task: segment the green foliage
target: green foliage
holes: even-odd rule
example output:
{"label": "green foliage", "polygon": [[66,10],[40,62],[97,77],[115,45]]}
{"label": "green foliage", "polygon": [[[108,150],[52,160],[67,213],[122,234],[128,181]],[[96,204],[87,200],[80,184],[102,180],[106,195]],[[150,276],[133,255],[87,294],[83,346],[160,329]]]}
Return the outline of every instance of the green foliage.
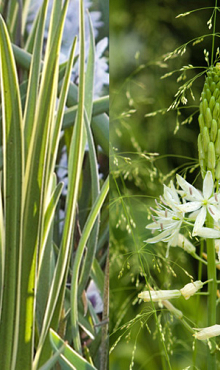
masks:
{"label": "green foliage", "polygon": [[[90,50],[85,73],[84,9],[83,0],[80,3],[80,51],[78,56],[80,65],[79,86],[72,84],[70,78],[74,62],[77,39],[74,39],[68,62],[59,66],[59,54],[68,1],[54,1],[46,47],[43,52],[44,31],[48,0],[44,0],[32,31],[31,37],[27,39],[25,32],[25,25],[29,1],[18,2],[13,0],[1,2],[0,33],[1,124],[2,130],[2,138],[1,143],[3,160],[1,172],[0,222],[0,343],[4,356],[0,356],[0,365],[3,370],[77,368],[94,369],[99,367],[99,351],[98,347],[89,354],[93,343],[100,342],[100,328],[94,331],[94,325],[100,320],[89,302],[85,292],[92,277],[99,290],[103,300],[107,298],[100,280],[104,279],[103,266],[106,262],[106,247],[107,241],[103,233],[107,226],[105,201],[108,191],[108,179],[100,180],[98,170],[98,155],[105,158],[108,148],[108,97],[99,98],[93,106],[93,96],[95,53],[95,44],[91,22],[90,23]],[[68,188],[65,203],[65,213],[64,228],[60,230],[59,210],[63,207],[61,200],[62,183],[57,183],[56,168],[60,159],[60,154],[64,145],[68,145]],[[83,335],[89,335],[91,343],[86,344],[84,354],[81,345]],[[61,134],[67,127],[71,127],[66,135]],[[92,133],[93,121],[97,135]],[[101,134],[99,127],[104,122]],[[89,144],[88,152],[86,148],[87,139]],[[92,185],[88,187],[88,178]],[[99,261],[104,254],[104,261]]]}

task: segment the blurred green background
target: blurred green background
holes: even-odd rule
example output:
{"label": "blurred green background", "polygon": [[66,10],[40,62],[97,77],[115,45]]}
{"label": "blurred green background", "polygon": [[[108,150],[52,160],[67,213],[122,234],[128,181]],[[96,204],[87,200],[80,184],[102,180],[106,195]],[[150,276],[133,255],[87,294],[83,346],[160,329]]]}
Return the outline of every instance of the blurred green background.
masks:
{"label": "blurred green background", "polygon": [[[214,1],[135,0],[131,2],[124,0],[110,0],[110,98],[111,186],[110,221],[111,228],[110,289],[110,347],[114,347],[110,355],[110,370],[129,369],[168,369],[164,351],[155,324],[155,315],[149,305],[136,302],[137,294],[143,289],[145,282],[141,267],[142,263],[150,284],[161,289],[178,289],[189,282],[190,275],[196,280],[198,276],[198,263],[179,248],[171,248],[169,261],[165,259],[166,250],[164,246],[147,245],[143,242],[149,235],[145,227],[149,222],[149,208],[163,191],[163,182],[168,184],[171,179],[175,180],[175,173],[184,174],[187,170],[187,179],[201,187],[197,157],[198,113],[199,101],[204,82],[204,75],[194,81],[192,88],[195,100],[193,100],[189,90],[186,95],[188,102],[187,106],[180,105],[180,111],[173,110],[150,117],[145,116],[151,112],[169,108],[179,87],[188,79],[193,78],[207,66],[204,56],[204,48],[211,54],[212,36],[205,37],[203,41],[195,45],[189,44],[184,54],[164,62],[164,56],[178,47],[195,38],[213,33],[207,25],[213,11]],[[206,368],[206,345],[202,342],[195,344],[191,334],[176,320],[164,311],[162,316],[157,304],[157,317],[161,322],[172,369],[177,370],[186,368],[202,370]],[[207,313],[206,298],[196,296],[187,301],[183,299],[172,302],[189,318],[191,326],[205,326]],[[185,81],[177,82],[180,71],[165,79],[160,79],[164,74],[180,68],[191,63],[196,68],[187,72]],[[178,14],[187,12],[198,8],[207,8],[184,17],[176,18]],[[181,125],[192,113],[193,117],[192,122]],[[197,358],[194,362],[192,347],[196,345]],[[217,17],[217,33],[220,28],[220,16],[218,12]],[[177,118],[180,124],[179,130],[174,134]],[[201,269],[202,280],[206,280],[206,271]],[[219,44],[217,36],[215,42],[215,51]],[[147,153],[160,153],[153,157]],[[140,312],[143,317],[136,317]]]}

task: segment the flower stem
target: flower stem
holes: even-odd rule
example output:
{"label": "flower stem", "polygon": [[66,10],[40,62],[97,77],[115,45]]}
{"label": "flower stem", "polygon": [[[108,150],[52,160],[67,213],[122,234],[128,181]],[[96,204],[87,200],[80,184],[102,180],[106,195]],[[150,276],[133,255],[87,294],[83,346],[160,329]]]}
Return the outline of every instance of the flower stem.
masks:
{"label": "flower stem", "polygon": [[[214,241],[213,239],[207,239],[206,244],[207,242],[207,257],[208,265],[207,269],[208,273],[208,279],[211,280],[208,284],[208,305],[207,309],[208,319],[208,326],[216,325],[216,292],[217,288],[216,269],[216,255]],[[209,347],[208,350],[208,360],[207,365],[208,363],[207,370],[216,370],[215,347],[215,339],[212,339],[211,341],[212,347],[211,352]],[[214,225],[214,221],[208,213],[207,220],[207,226],[213,229]]]}
{"label": "flower stem", "polygon": [[211,65],[215,64],[214,63],[214,52],[215,38],[216,34],[215,36],[216,28],[216,20],[217,10],[217,6],[218,0],[215,0],[214,16],[213,32],[212,41],[212,48],[211,61]]}

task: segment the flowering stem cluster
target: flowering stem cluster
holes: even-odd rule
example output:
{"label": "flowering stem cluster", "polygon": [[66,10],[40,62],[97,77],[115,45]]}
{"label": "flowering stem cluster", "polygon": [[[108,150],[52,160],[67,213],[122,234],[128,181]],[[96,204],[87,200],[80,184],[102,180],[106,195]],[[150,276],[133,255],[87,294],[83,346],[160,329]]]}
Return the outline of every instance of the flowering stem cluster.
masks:
{"label": "flowering stem cluster", "polygon": [[[156,214],[152,216],[153,222],[145,227],[156,234],[146,240],[147,243],[154,243],[163,242],[167,244],[167,257],[169,252],[169,247],[180,247],[197,259],[196,249],[193,243],[193,237],[206,239],[207,254],[208,294],[208,323],[209,327],[197,332],[192,328],[190,330],[197,339],[202,340],[212,338],[210,342],[212,346],[212,353],[214,353],[215,345],[215,336],[220,335],[220,325],[216,325],[216,296],[217,288],[216,265],[216,253],[219,255],[220,221],[220,193],[215,189],[213,171],[208,170],[204,176],[202,192],[188,182],[181,176],[177,175],[178,190],[174,185],[172,181],[169,186],[164,185],[164,192],[160,199],[160,203],[156,202],[156,209],[150,208]],[[199,280],[188,284],[181,289],[169,290],[150,290],[140,293],[138,296],[146,302],[159,302],[173,312],[175,316],[182,320],[182,315],[176,315],[175,310],[179,311],[167,302],[171,299],[183,297],[188,299],[203,287],[204,283]],[[215,358],[213,354],[210,354],[210,347],[209,350],[209,368],[215,370]],[[187,235],[191,235],[191,241],[183,234],[183,224],[185,229],[191,227]],[[201,260],[205,263],[207,261]]]}

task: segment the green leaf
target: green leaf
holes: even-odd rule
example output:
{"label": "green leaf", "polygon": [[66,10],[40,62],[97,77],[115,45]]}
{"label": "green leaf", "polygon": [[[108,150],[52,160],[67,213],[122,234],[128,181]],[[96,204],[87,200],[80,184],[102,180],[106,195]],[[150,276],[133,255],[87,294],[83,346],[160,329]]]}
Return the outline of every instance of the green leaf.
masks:
{"label": "green leaf", "polygon": [[106,113],[93,117],[92,122],[92,128],[96,142],[101,146],[104,152],[108,157],[109,155],[109,118]]}
{"label": "green leaf", "polygon": [[[100,216],[98,216],[96,220],[87,244],[87,250],[83,264],[80,278],[79,285],[78,295],[81,296],[82,292],[87,284],[90,274],[91,268],[95,254],[96,250],[98,237],[99,229]],[[90,128],[86,112],[85,113],[85,121],[89,150],[90,165],[92,189],[92,203],[93,205],[100,191],[99,182],[98,166],[97,161],[95,148],[92,135],[91,128]]]}
{"label": "green leaf", "polygon": [[62,354],[65,347],[65,342],[64,344],[60,346],[60,347],[54,354],[44,365],[39,368],[39,370],[51,370],[53,367],[57,362],[61,354]]}
{"label": "green leaf", "polygon": [[91,273],[91,276],[95,283],[103,299],[104,285],[104,274],[101,268],[99,263],[96,258],[93,261]]}
{"label": "green leaf", "polygon": [[19,325],[16,308],[20,306],[16,301],[19,294],[17,283],[19,283],[19,273],[18,268],[20,261],[20,230],[21,220],[22,198],[23,157],[22,122],[22,116],[20,95],[15,63],[8,33],[4,21],[0,15],[0,70],[1,90],[3,117],[2,116],[3,136],[3,158],[4,204],[4,213],[5,231],[3,271],[4,277],[0,331],[0,344],[1,348],[7,348],[3,356],[0,356],[0,367],[3,369],[12,369],[12,355],[13,349],[16,355],[16,345],[17,341],[15,337],[17,334],[17,329]]}
{"label": "green leaf", "polygon": [[62,369],[66,369],[68,370],[72,369],[89,370],[95,370],[97,369],[93,366],[75,351],[67,344],[65,344],[63,340],[60,338],[58,334],[51,329],[50,330],[50,337],[51,343],[54,349],[57,350],[63,345],[65,345],[63,352],[60,356],[59,362],[62,367]]}
{"label": "green leaf", "polygon": [[[100,113],[108,112],[109,106],[109,96],[105,96],[95,100],[93,103],[92,115],[93,117],[102,114]],[[75,119],[78,107],[78,105],[74,105],[66,110],[64,116],[63,124],[62,128],[65,129],[70,127],[73,126]]]}
{"label": "green leaf", "polygon": [[81,263],[83,256],[83,252],[88,239],[97,217],[99,213],[103,203],[108,193],[109,185],[109,179],[107,178],[103,185],[100,193],[93,205],[90,213],[88,217],[81,236],[77,249],[74,261],[73,269],[72,273],[71,290],[71,306],[72,308],[71,313],[71,317],[73,337],[74,344],[78,351],[80,351],[79,339],[78,322],[78,281],[79,271]]}
{"label": "green leaf", "polygon": [[51,141],[53,133],[53,127],[56,105],[58,77],[58,58],[61,42],[63,26],[68,2],[66,1],[59,16],[59,20],[51,42],[46,50],[44,66],[43,67],[39,92],[30,143],[27,149],[27,160],[24,183],[24,193],[25,199],[24,203],[23,230],[23,256],[22,273],[20,318],[21,326],[19,332],[18,365],[17,369],[24,368],[27,366],[27,357],[30,356],[32,362],[32,352],[34,309],[34,303],[35,297],[33,293],[36,288],[36,280],[35,276],[38,250],[43,238],[45,201],[47,194],[50,175],[49,166],[51,155]]}
{"label": "green leaf", "polygon": [[[90,46],[85,79],[85,106],[84,119],[86,130],[87,138],[89,149],[90,170],[91,176],[91,199],[93,205],[100,191],[99,181],[98,166],[93,138],[90,126],[90,122],[92,114],[93,98],[93,90],[95,66],[95,45],[93,31],[90,17],[88,12],[90,31]],[[87,284],[90,274],[91,267],[95,254],[97,243],[99,231],[99,227],[100,217],[98,216],[96,220],[87,243],[87,250],[84,261],[81,274],[79,285],[78,294],[80,297]]]}
{"label": "green leaf", "polygon": [[[31,136],[33,131],[34,119],[36,113],[36,109],[38,94],[40,76],[42,52],[44,35],[44,30],[48,0],[44,0],[39,16],[35,37],[33,53],[28,81],[28,86],[26,102],[25,107],[24,117],[25,139],[27,148],[29,147]],[[26,148],[26,155],[27,157],[27,150]]]}
{"label": "green leaf", "polygon": [[[54,278],[51,285],[51,289],[45,313],[44,320],[37,350],[34,362],[34,369],[36,369],[41,353],[56,307],[57,302],[65,287],[64,278],[66,277],[67,269],[66,267],[69,262],[72,245],[72,241],[78,195],[79,185],[82,167],[84,152],[83,140],[84,138],[83,113],[84,101],[84,91],[85,87],[84,74],[84,70],[81,69],[80,75],[79,92],[79,101],[77,119],[74,128],[71,143],[70,156],[68,165],[69,171],[69,179],[67,199],[66,203],[67,205],[63,236],[59,253],[56,268],[54,274]],[[81,50],[80,57],[82,61],[81,63],[84,63],[84,51]]]}
{"label": "green leaf", "polygon": [[[95,115],[99,114],[96,118],[94,117],[91,124],[94,135],[96,141],[102,148],[104,152],[108,157],[109,153],[109,117],[105,114],[100,114],[108,110],[109,106],[107,97],[99,101],[99,103],[95,104],[93,110]],[[17,63],[23,68],[29,71],[31,60],[31,55],[13,44],[13,49]],[[78,98],[78,89],[76,85],[72,83],[70,83],[66,106],[69,107],[76,105]],[[71,120],[70,115],[67,119],[68,123],[63,125],[69,127],[74,124],[74,120]],[[59,92],[62,87],[62,82],[60,82],[59,87]],[[73,108],[73,109],[74,113],[77,108]]]}

